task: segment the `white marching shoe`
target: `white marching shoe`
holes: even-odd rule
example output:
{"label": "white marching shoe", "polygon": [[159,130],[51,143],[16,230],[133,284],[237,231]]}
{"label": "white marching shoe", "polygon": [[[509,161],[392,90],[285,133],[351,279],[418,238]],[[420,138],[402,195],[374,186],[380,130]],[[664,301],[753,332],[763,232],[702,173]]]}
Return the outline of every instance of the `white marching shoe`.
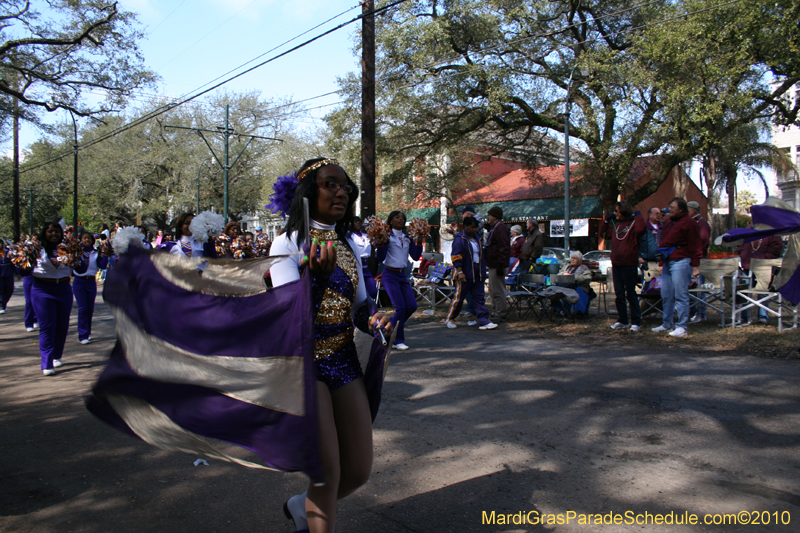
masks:
{"label": "white marching shoe", "polygon": [[286,517],[294,522],[296,530],[308,530],[308,525],[305,504],[306,501],[307,491],[293,496],[284,503],[283,509]]}

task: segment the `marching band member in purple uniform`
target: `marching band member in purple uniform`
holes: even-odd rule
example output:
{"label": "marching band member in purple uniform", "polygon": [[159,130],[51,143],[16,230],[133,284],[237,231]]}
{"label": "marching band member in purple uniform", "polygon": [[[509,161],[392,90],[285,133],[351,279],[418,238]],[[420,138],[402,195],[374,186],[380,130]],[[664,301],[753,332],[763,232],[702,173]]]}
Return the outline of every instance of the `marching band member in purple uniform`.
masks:
{"label": "marching band member in purple uniform", "polygon": [[410,283],[405,274],[409,255],[414,260],[418,260],[422,252],[422,243],[414,243],[405,232],[406,217],[401,211],[392,211],[387,218],[387,223],[392,229],[391,235],[387,244],[377,249],[377,260],[384,263],[384,269],[382,275],[382,283],[396,311],[391,320],[397,332],[394,348],[398,350],[408,350],[409,348],[404,342],[404,324],[413,314],[417,308],[416,298]]}
{"label": "marching band member in purple uniform", "polygon": [[451,255],[455,272],[454,280],[456,288],[456,292],[452,299],[445,323],[448,328],[453,329],[457,327],[454,320],[460,313],[463,300],[467,293],[471,294],[473,307],[479,320],[467,322],[470,326],[478,325],[481,330],[495,329],[498,325],[490,321],[488,312],[485,306],[485,296],[484,281],[487,277],[485,260],[480,243],[477,236],[478,222],[474,217],[465,217],[463,221],[464,231],[455,235]]}
{"label": "marching band member in purple uniform", "polygon": [[373,300],[377,297],[377,290],[376,283],[368,265],[372,250],[372,247],[368,236],[362,232],[362,222],[360,217],[355,216],[353,222],[353,230],[350,235],[351,238],[360,249],[355,251],[360,255],[361,260],[363,277],[367,293]]}
{"label": "marching band member in purple uniform", "polygon": [[23,284],[23,289],[25,301],[24,316],[24,322],[27,332],[32,332],[38,327],[38,323],[31,299],[31,291],[33,282],[33,278],[31,274],[26,275],[22,274]]}
{"label": "marching band member in purple uniform", "polygon": [[[312,278],[312,296],[314,312],[315,366],[322,466],[324,485],[310,485],[306,493],[294,496],[284,505],[284,512],[293,520],[298,531],[308,530],[312,533],[334,532],[336,528],[337,501],[349,495],[366,482],[370,475],[373,455],[371,414],[361,368],[353,339],[355,325],[362,330],[377,324],[388,329],[388,318],[379,313],[370,315],[360,264],[353,241],[346,236],[352,222],[352,207],[358,196],[358,189],[335,159],[313,159],[306,162],[297,174],[279,178],[283,182],[296,179],[298,185],[288,184],[294,193],[285,232],[276,238],[269,255],[292,254],[310,247],[306,258],[297,253],[269,269],[275,288],[300,279],[300,268],[307,264]],[[308,198],[311,229],[306,227],[303,212],[303,198]],[[313,240],[306,244],[306,234]]]}
{"label": "marching band member in purple uniform", "polygon": [[15,272],[13,264],[10,259],[9,254],[10,250],[4,241],[0,241],[0,245],[3,249],[3,255],[0,259],[0,314],[5,313],[8,302],[13,294],[14,286],[14,280]]}
{"label": "marching band member in purple uniform", "polygon": [[[31,300],[40,328],[39,342],[41,357],[41,368],[45,376],[55,375],[55,368],[62,366],[62,355],[68,332],[69,320],[73,303],[73,295],[70,279],[73,272],[72,268],[58,261],[57,247],[63,241],[63,229],[57,222],[45,223],[39,237],[42,249],[36,263],[32,269],[32,277]],[[78,271],[84,270],[79,266]],[[31,271],[22,271],[23,274]]]}
{"label": "marching band member in purple uniform", "polygon": [[81,261],[86,270],[82,273],[74,273],[73,291],[78,307],[78,318],[77,327],[80,344],[87,344],[92,340],[91,330],[94,307],[97,293],[96,276],[98,270],[106,268],[108,263],[108,257],[100,255],[94,248],[95,239],[90,233],[83,233],[80,238],[82,251]]}
{"label": "marching band member in purple uniform", "polygon": [[162,245],[159,249],[164,250],[176,255],[181,255],[187,257],[216,257],[216,253],[213,242],[201,243],[194,238],[190,229],[190,225],[195,215],[191,213],[183,213],[177,218],[175,229],[176,240]]}

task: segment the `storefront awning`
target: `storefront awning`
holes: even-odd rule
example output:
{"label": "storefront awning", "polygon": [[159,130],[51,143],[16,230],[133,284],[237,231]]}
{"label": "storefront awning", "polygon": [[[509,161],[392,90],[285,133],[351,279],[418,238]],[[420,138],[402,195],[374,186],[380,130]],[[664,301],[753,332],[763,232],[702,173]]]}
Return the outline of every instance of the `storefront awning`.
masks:
{"label": "storefront awning", "polygon": [[[478,204],[472,204],[477,211],[485,215],[491,207],[496,205],[502,208],[504,221],[508,222],[517,221],[523,221],[531,218],[542,220],[564,219],[564,198],[545,198],[538,199],[519,200]],[[603,218],[603,207],[598,195],[576,198],[571,198],[570,218]],[[457,206],[458,210],[464,206]],[[451,222],[453,217],[448,217]]]}

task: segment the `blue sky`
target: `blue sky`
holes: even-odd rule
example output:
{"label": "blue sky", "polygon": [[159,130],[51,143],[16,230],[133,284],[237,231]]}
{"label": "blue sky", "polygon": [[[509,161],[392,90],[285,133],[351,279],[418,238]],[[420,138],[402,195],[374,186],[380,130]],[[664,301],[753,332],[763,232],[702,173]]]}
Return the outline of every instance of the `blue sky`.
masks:
{"label": "blue sky", "polygon": [[[228,71],[262,54],[284,42],[343,12],[342,16],[258,60],[259,62],[355,17],[362,11],[356,0],[119,0],[120,8],[136,13],[143,30],[148,35],[140,44],[147,65],[163,78],[157,91],[149,90],[137,96],[135,102],[139,107],[153,94],[176,97],[195,90]],[[326,36],[302,49],[243,76],[224,86],[223,90],[240,92],[258,89],[264,98],[288,98],[302,100],[337,90],[336,78],[349,72],[360,71],[359,58],[354,55],[354,39],[362,23],[357,22]],[[309,108],[319,107],[296,119],[297,128],[311,128],[320,125],[322,116],[341,98],[337,95],[331,95],[304,103]],[[20,143],[24,147],[35,141],[40,133],[23,124]],[[740,178],[740,187],[749,189],[763,198],[763,189],[758,182]],[[69,120],[61,110],[51,118],[55,121]],[[11,141],[7,140],[0,149],[10,151]],[[698,167],[695,163],[692,176],[697,181]]]}
{"label": "blue sky", "polygon": [[[140,44],[147,66],[162,77],[158,90],[147,90],[134,98],[138,107],[153,93],[176,97],[194,90],[232,69],[295,37],[322,22],[343,12],[347,13],[257,61],[262,61],[360,14],[362,8],[353,0],[121,0],[121,9],[137,13],[143,31],[148,34]],[[243,76],[219,89],[238,92],[259,90],[265,98],[292,98],[297,101],[337,90],[336,77],[361,69],[353,51],[353,40],[361,26],[358,21],[313,43],[302,49]],[[313,127],[332,106],[310,111],[308,115],[298,118],[298,127]],[[306,102],[306,107],[315,107],[338,102],[338,94]],[[36,140],[38,132],[23,126],[21,145],[26,146]],[[59,110],[53,117],[54,121],[67,120],[67,115]],[[10,140],[1,146],[5,151],[11,148]]]}

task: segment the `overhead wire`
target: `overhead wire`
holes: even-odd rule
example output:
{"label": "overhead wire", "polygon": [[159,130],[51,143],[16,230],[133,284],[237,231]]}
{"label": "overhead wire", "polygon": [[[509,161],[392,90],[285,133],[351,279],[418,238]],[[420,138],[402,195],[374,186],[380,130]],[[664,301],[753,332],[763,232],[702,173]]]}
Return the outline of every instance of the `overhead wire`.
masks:
{"label": "overhead wire", "polygon": [[[288,55],[298,50],[367,16],[379,14],[409,0],[395,0],[370,12],[361,14],[353,18],[319,34],[293,47],[251,67],[193,95],[184,97],[180,101],[174,102],[161,106],[150,112],[110,132],[79,146],[77,150],[83,150],[150,120],[186,103],[190,102],[240,77],[280,58]],[[39,163],[32,164],[19,171],[22,173],[36,169],[74,153],[70,151]]]}

